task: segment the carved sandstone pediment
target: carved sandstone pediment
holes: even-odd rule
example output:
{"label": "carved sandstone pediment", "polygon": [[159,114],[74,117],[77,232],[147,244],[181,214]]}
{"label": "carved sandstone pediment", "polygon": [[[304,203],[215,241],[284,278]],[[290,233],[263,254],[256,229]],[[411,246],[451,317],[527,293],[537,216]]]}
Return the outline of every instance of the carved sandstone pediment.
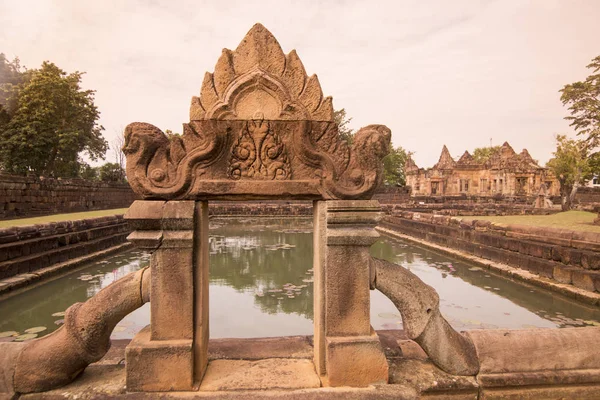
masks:
{"label": "carved sandstone pediment", "polygon": [[160,129],[145,123],[132,123],[126,127],[124,151],[127,157],[127,177],[134,191],[145,198],[170,199],[263,199],[273,198],[302,199],[369,199],[382,180],[382,159],[389,151],[391,131],[383,125],[371,125],[361,129],[355,136],[352,149],[340,138],[334,121],[331,96],[324,98],[316,74],[308,77],[295,51],[285,55],[274,36],[259,23],[251,29],[235,51],[224,49],[213,73],[206,73],[200,95],[192,99],[189,123],[183,125],[183,135],[167,137]]}

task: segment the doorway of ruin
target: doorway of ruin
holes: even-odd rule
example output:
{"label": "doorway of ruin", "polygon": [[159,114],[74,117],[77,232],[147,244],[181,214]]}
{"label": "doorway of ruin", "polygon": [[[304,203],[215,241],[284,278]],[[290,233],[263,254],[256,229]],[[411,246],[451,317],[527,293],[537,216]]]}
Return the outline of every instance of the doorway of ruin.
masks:
{"label": "doorway of ruin", "polygon": [[206,73],[199,97],[192,97],[189,123],[183,124],[183,134],[168,137],[159,129],[147,123],[133,123],[126,127],[124,151],[127,157],[127,177],[132,188],[143,200],[135,201],[125,216],[134,231],[128,238],[138,246],[151,251],[151,323],[132,340],[126,351],[127,387],[130,391],[194,390],[199,386],[208,367],[209,311],[209,201],[289,200],[309,200],[313,202],[314,342],[314,368],[324,386],[363,386],[387,380],[388,366],[377,336],[370,324],[370,247],[380,235],[374,230],[382,215],[379,203],[371,198],[383,178],[383,158],[389,151],[391,131],[383,125],[369,125],[355,134],[351,145],[340,136],[334,115],[332,97],[324,97],[316,75],[308,76],[295,50],[285,55],[272,34],[258,23],[253,27],[235,50],[223,50],[213,73]]}

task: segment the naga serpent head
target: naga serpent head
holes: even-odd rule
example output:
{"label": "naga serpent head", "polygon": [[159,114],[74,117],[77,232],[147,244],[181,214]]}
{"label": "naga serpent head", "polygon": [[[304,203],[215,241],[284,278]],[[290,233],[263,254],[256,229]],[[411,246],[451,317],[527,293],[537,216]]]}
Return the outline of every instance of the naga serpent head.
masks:
{"label": "naga serpent head", "polygon": [[162,146],[168,146],[169,141],[165,134],[158,128],[153,125],[146,123],[136,122],[128,125],[125,129],[124,136],[125,142],[122,151],[128,157],[141,151],[142,152],[141,157],[144,154],[153,154],[156,149]]}
{"label": "naga serpent head", "polygon": [[384,125],[369,125],[360,129],[357,133],[354,138],[352,149],[353,154],[357,156],[357,160],[360,168],[367,170],[380,168],[381,160],[390,152],[391,138],[391,130]]}

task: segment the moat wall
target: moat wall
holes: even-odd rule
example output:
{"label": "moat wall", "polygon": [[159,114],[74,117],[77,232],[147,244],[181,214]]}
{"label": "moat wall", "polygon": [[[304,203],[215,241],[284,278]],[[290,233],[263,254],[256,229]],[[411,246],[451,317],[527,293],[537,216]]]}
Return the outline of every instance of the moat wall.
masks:
{"label": "moat wall", "polygon": [[117,251],[129,245],[125,242],[130,230],[122,215],[117,215],[90,219],[0,229],[0,293],[24,286],[32,282],[79,266],[94,259],[106,256],[107,252]]}
{"label": "moat wall", "polygon": [[573,285],[578,288],[592,292],[600,292],[600,233],[590,232],[580,232],[548,228],[499,224],[481,220],[469,220],[453,217],[405,211],[392,216],[386,216],[380,224],[403,234],[415,237],[435,244],[469,253],[481,258],[502,263],[525,270],[560,283]]}
{"label": "moat wall", "polygon": [[135,194],[127,183],[110,183],[77,179],[56,179],[18,176],[0,173],[0,220],[64,213],[95,210],[123,208],[129,207],[133,201],[137,198]]}

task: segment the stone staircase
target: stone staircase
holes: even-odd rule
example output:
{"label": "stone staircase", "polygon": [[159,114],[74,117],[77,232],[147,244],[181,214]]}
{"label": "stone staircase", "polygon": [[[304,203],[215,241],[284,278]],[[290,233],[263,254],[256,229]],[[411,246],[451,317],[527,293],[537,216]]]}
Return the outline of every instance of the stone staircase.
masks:
{"label": "stone staircase", "polygon": [[123,249],[130,245],[125,240],[130,231],[127,223],[121,215],[117,215],[90,219],[71,221],[67,221],[38,225],[8,228],[0,230],[0,295],[7,292],[27,285],[35,281],[75,268],[95,259]]}

